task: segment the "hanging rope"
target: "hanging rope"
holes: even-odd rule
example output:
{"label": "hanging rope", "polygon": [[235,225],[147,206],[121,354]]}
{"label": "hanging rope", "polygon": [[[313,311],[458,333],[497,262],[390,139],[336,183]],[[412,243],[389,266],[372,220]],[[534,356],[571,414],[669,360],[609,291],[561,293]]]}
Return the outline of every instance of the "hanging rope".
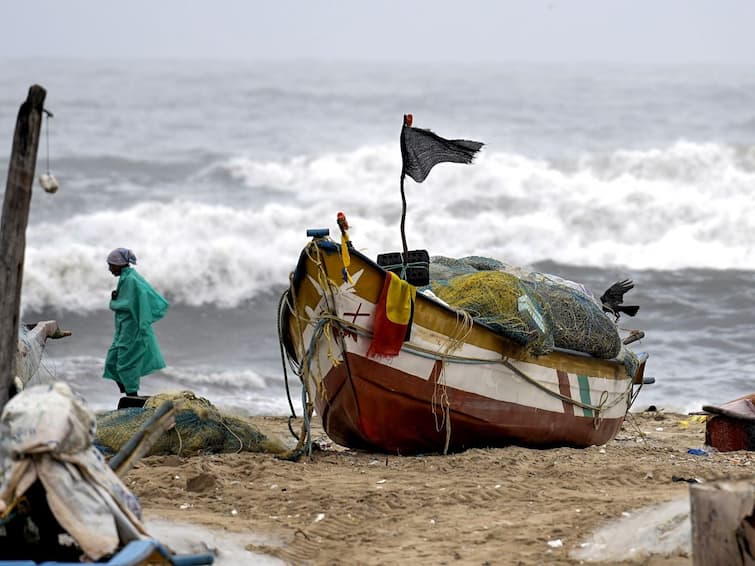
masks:
{"label": "hanging rope", "polygon": [[45,109],[42,110],[45,114],[45,127],[46,149],[46,171],[49,175],[50,171],[50,163],[49,158],[50,154],[49,145],[49,134],[50,126],[49,119],[54,115]]}
{"label": "hanging rope", "polygon": [[56,179],[50,172],[50,161],[49,138],[49,129],[50,131],[49,120],[54,115],[43,107],[43,111],[45,115],[45,128],[46,150],[46,172],[39,177],[40,186],[48,193],[55,193],[58,189],[58,184]]}
{"label": "hanging rope", "polygon": [[[440,374],[435,382],[431,402],[432,413],[435,420],[436,431],[440,432],[445,428],[446,433],[443,453],[447,454],[450,446],[451,434],[450,403],[445,376],[447,362],[451,354],[463,346],[473,327],[472,317],[464,311],[456,310],[457,323],[444,345],[439,349],[440,361]],[[442,417],[439,423],[435,408],[437,398],[442,410]]]}

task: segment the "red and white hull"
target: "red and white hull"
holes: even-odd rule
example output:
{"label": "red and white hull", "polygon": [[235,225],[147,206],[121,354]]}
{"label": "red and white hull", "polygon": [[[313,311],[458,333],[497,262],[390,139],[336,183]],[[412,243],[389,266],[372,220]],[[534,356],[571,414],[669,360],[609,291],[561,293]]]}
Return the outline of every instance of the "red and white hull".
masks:
{"label": "red and white hull", "polygon": [[313,241],[302,255],[292,282],[292,309],[285,312],[283,323],[288,330],[288,349],[302,365],[302,377],[312,395],[326,432],[334,441],[345,446],[405,454],[516,444],[531,446],[583,446],[604,444],[617,433],[634,397],[634,383],[641,383],[644,360],[636,375],[628,375],[624,365],[616,360],[600,360],[577,352],[559,351],[536,358],[529,357],[522,348],[431,298],[418,294],[410,337],[396,357],[368,356],[380,288],[386,272],[356,251],[351,253],[351,282],[345,281],[338,247],[325,239]]}

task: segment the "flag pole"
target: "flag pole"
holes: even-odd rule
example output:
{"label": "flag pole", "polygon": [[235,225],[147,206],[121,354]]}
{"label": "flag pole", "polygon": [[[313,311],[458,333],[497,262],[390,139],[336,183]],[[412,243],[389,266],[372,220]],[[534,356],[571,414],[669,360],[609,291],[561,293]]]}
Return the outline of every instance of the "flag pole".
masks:
{"label": "flag pole", "polygon": [[402,200],[402,213],[400,227],[402,241],[403,247],[403,261],[405,265],[408,261],[408,247],[405,232],[405,225],[406,211],[407,207],[404,186],[405,172],[402,166],[402,171],[400,181],[400,189]]}
{"label": "flag pole", "polygon": [[404,186],[404,182],[406,175],[406,155],[407,151],[405,141],[404,132],[407,127],[411,127],[413,120],[412,114],[404,114],[400,139],[400,143],[402,158],[402,164],[400,182],[400,189],[402,201],[402,213],[400,227],[403,249],[403,262],[405,266],[408,262],[408,248],[405,231],[405,223],[407,206]]}
{"label": "flag pole", "polygon": [[413,118],[412,114],[404,114],[400,140],[402,159],[402,166],[400,183],[402,202],[401,233],[405,267],[408,263],[408,248],[405,231],[406,207],[406,199],[404,187],[404,179],[407,174],[417,183],[423,182],[434,165],[445,162],[469,164],[484,144],[480,142],[462,139],[445,139],[429,130],[412,128]]}

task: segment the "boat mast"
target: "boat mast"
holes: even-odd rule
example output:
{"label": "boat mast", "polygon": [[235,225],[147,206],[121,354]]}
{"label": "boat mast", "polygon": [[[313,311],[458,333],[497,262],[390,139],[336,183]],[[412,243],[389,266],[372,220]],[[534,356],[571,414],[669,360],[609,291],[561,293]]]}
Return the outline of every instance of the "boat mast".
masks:
{"label": "boat mast", "polygon": [[[406,146],[403,134],[400,138],[401,151],[402,157],[402,167],[400,181],[400,190],[402,201],[402,213],[400,225],[400,229],[403,248],[403,263],[408,264],[408,248],[405,231],[405,223],[407,206],[404,186],[404,182],[406,175],[406,164],[403,158],[406,154]],[[404,114],[403,119],[403,125],[406,127],[411,127],[413,119],[412,114]]]}

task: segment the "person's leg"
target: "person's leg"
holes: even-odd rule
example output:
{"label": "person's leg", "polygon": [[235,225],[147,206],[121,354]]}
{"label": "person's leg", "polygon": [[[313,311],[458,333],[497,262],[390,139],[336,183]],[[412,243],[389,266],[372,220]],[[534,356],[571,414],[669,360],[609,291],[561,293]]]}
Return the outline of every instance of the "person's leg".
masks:
{"label": "person's leg", "polygon": [[120,381],[116,381],[116,383],[119,389],[120,393],[125,394],[127,394],[124,386]]}

